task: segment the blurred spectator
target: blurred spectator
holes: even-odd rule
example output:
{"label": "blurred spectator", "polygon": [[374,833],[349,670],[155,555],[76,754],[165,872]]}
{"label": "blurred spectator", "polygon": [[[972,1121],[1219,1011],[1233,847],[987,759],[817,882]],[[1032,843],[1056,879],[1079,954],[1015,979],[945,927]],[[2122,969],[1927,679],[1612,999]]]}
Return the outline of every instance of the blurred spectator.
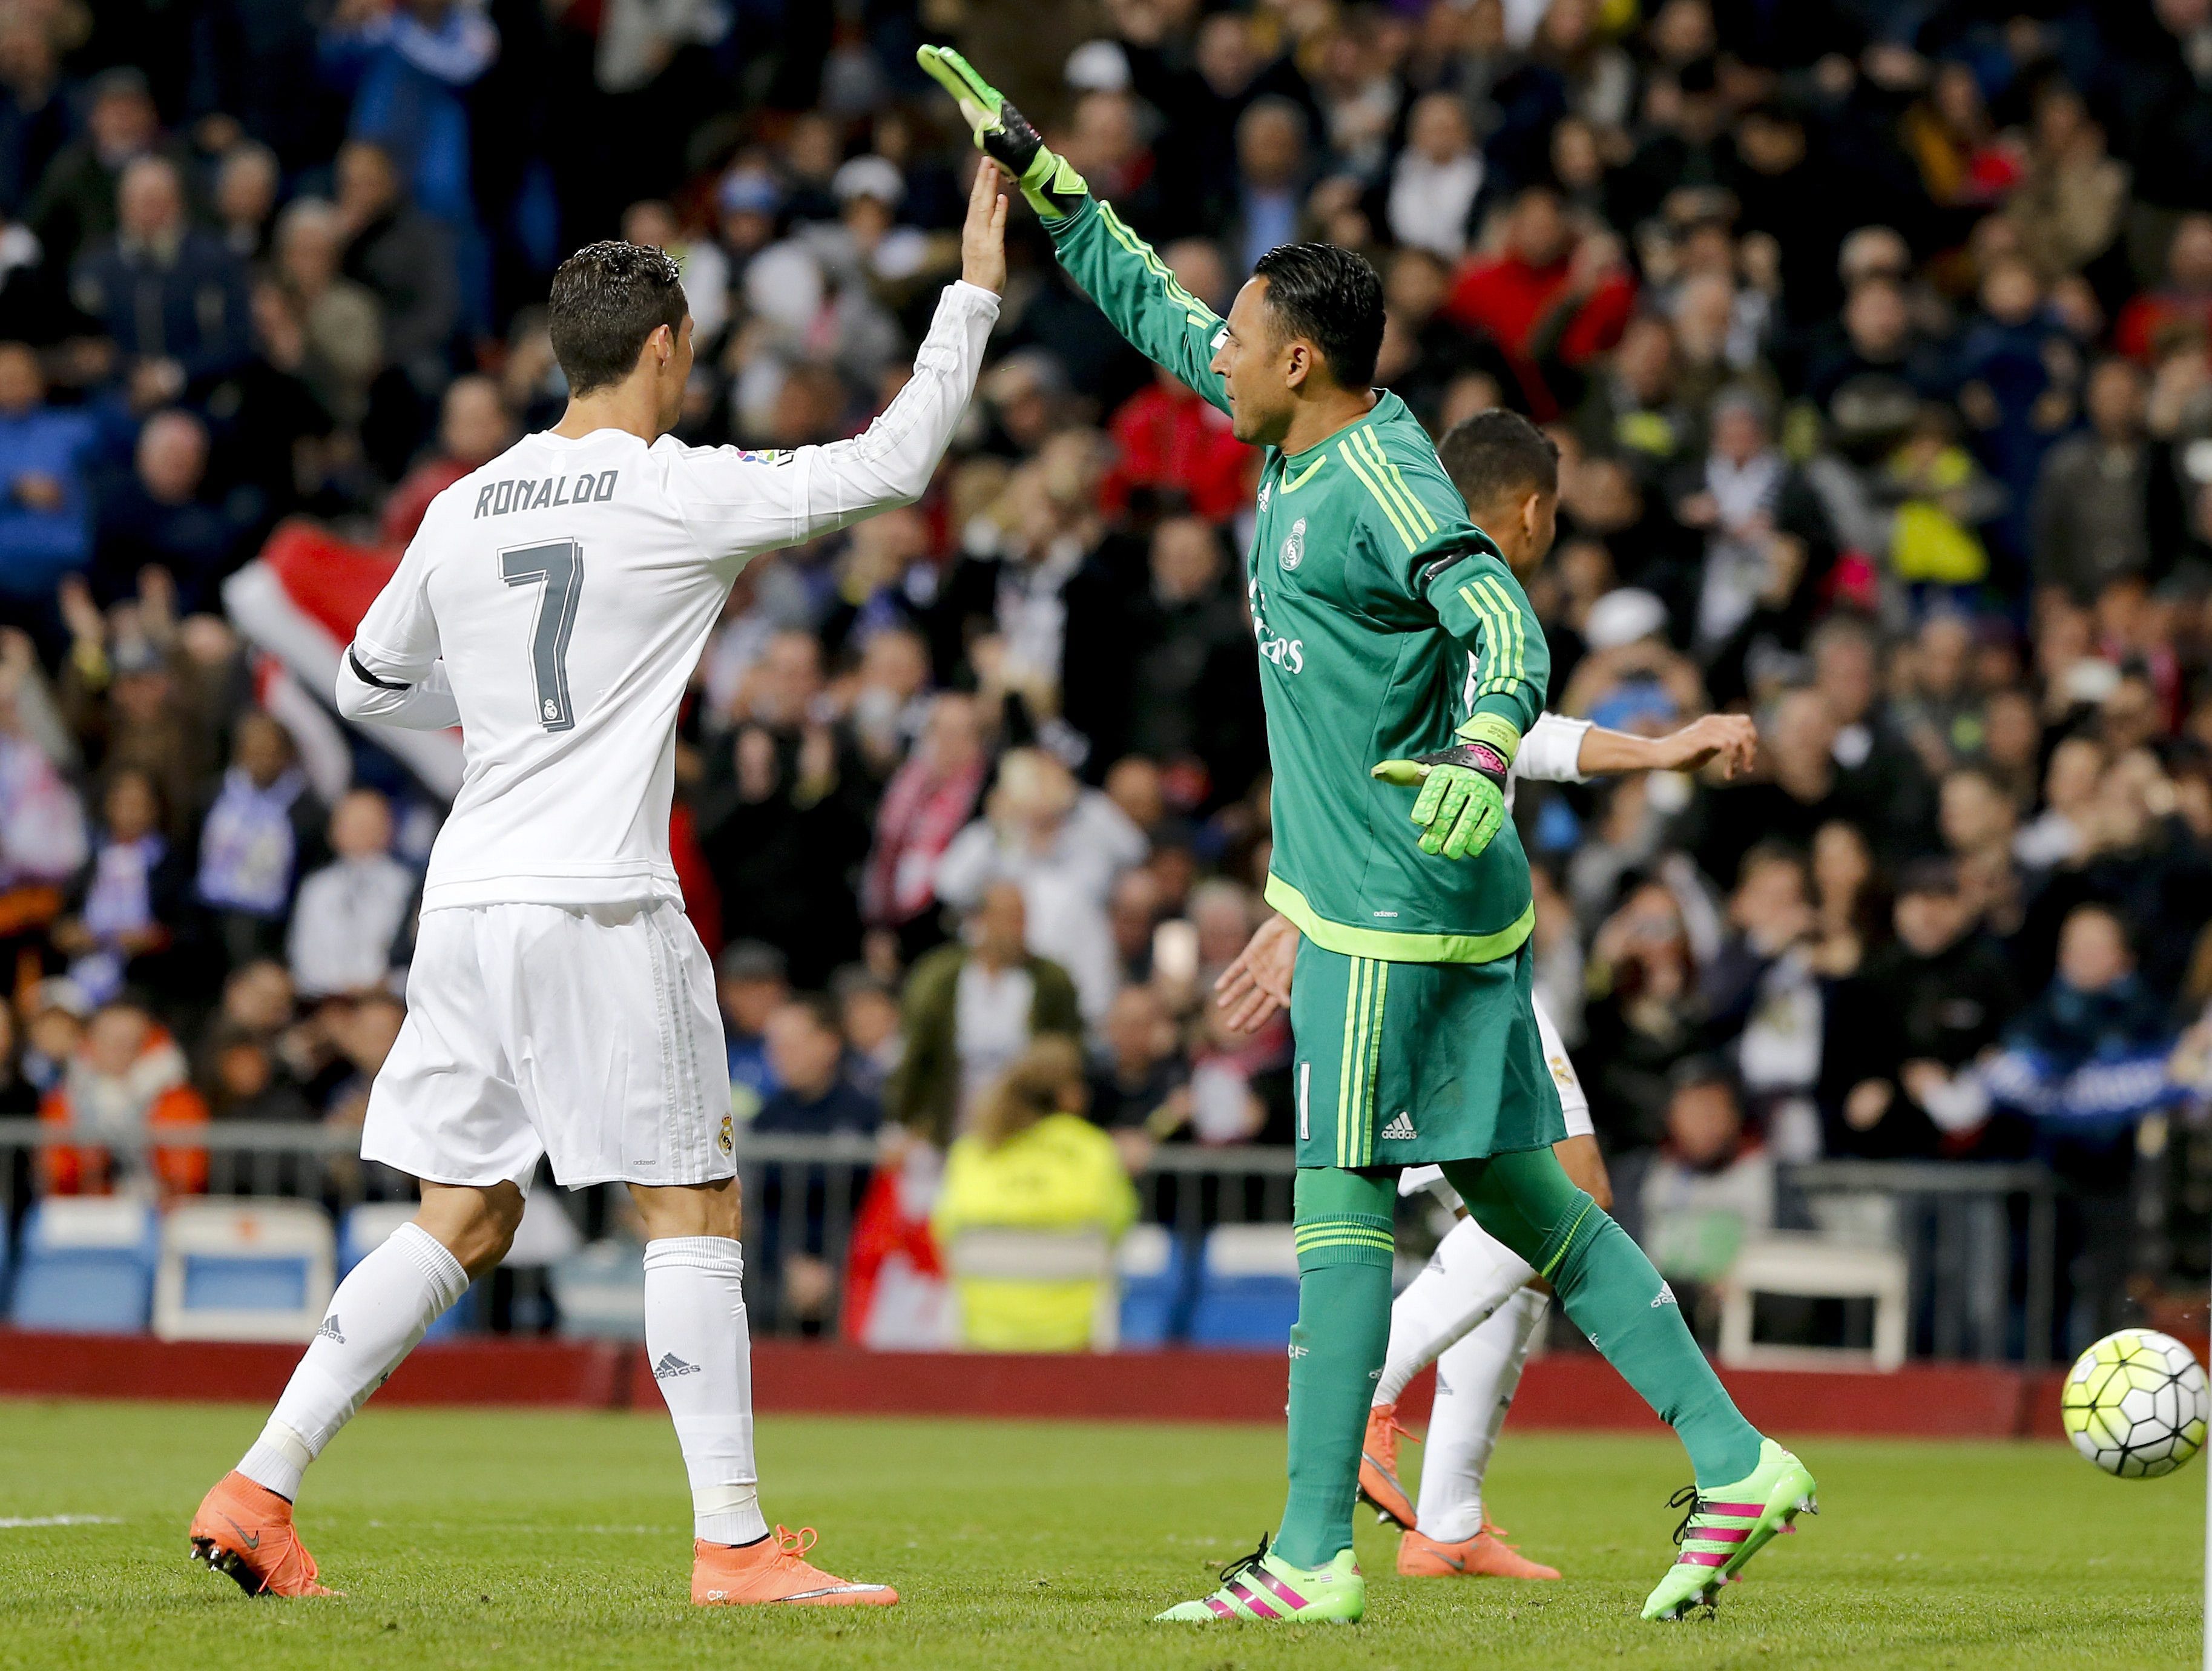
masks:
{"label": "blurred spectator", "polygon": [[857,1087],[848,1074],[841,1019],[835,1001],[817,994],[802,994],[782,1004],[769,1018],[764,1036],[776,1087],[750,1122],[750,1130],[767,1133],[872,1135],[881,1121],[881,1110],[875,1099]]}
{"label": "blurred spectator", "polygon": [[979,718],[972,698],[948,692],[933,699],[921,740],[886,787],[877,813],[872,845],[863,875],[861,902],[864,919],[871,927],[895,931],[909,958],[936,942],[937,870],[943,855],[972,814],[988,772]]}
{"label": "blurred spectator", "polygon": [[1665,1141],[1642,1182],[1640,1204],[1645,1243],[1657,1268],[1670,1279],[1709,1285],[1724,1278],[1746,1240],[1773,1227],[1776,1180],[1773,1162],[1746,1123],[1736,1083],[1711,1057],[1684,1061],[1670,1076],[1664,1117]]}
{"label": "blurred spectator", "polygon": [[1055,757],[1040,749],[1022,749],[1003,756],[984,816],[967,827],[946,850],[937,873],[939,896],[959,909],[979,903],[993,882],[1014,881],[1024,893],[1028,945],[1073,977],[1086,1019],[1102,1018],[1118,983],[1105,909],[1116,876],[1144,860],[1146,843],[1126,816],[1103,792],[1083,787]]}
{"label": "blurred spectator", "polygon": [[40,1107],[41,1119],[71,1129],[75,1141],[40,1151],[40,1186],[46,1194],[62,1195],[146,1192],[195,1194],[206,1188],[206,1151],[178,1145],[210,1118],[206,1103],[191,1084],[182,1051],[148,1012],[132,1002],[118,1000],[95,1011],[86,1027],[83,1041]]}
{"label": "blurred spectator", "polygon": [[854,1086],[879,1104],[889,1078],[896,1068],[902,1054],[901,1017],[896,988],[886,980],[857,965],[842,970],[831,984],[847,1051],[846,1069]]}
{"label": "blurred spectator", "polygon": [[515,428],[496,382],[488,376],[471,375],[455,379],[444,394],[435,454],[421,461],[399,483],[386,503],[380,526],[380,536],[391,544],[402,545],[411,540],[432,501],[447,487],[503,453],[516,438]]}
{"label": "blurred spectator", "polygon": [[328,1077],[333,1081],[324,1103],[324,1123],[340,1127],[358,1129],[365,1119],[371,1086],[396,1042],[406,1015],[404,1002],[393,993],[371,989],[349,1001],[326,1004],[322,1012],[323,1023],[339,1055]]}
{"label": "blurred spectator", "polygon": [[210,439],[204,421],[189,411],[170,408],[150,416],[139,434],[131,475],[106,496],[101,506],[92,575],[94,595],[105,604],[131,594],[143,569],[158,566],[174,580],[181,611],[196,614],[218,606],[217,586],[246,556],[242,543],[250,531],[225,503],[207,491]]}
{"label": "blurred spectator", "polygon": [[247,1031],[226,1026],[216,1029],[208,1045],[200,1081],[214,1120],[294,1123],[311,1121],[315,1115],[313,1108],[282,1068],[271,1044]]}
{"label": "blurred spectator", "polygon": [[333,860],[301,880],[293,909],[288,940],[288,957],[297,993],[306,1000],[354,994],[390,981],[395,965],[406,963],[400,944],[420,888],[420,877],[392,854],[392,819],[386,799],[374,789],[355,788],[340,799],[331,814],[328,837]]}
{"label": "blurred spectator", "polygon": [[2116,913],[2100,906],[2081,906],[2068,915],[2060,940],[2057,972],[2050,987],[2005,1030],[2001,1049],[1983,1072],[1988,1095],[1998,1107],[2017,1110],[2033,1121],[2037,1148],[2069,1186],[2069,1288],[2081,1313],[2072,1333],[2104,1333],[2118,1324],[2135,1244],[2129,1209],[2137,1124],[2176,1097],[2166,1061],[2174,1036],[2166,1009],[2137,975],[2125,928]]}
{"label": "blurred spectator", "polygon": [[1678,1064],[1705,1048],[1708,1042],[1704,1008],[1698,996],[1698,972],[1680,907],[1666,886],[1654,879],[1638,885],[1593,939],[1589,957],[1589,1001],[1585,1012],[1589,1057],[1596,1069],[1587,1077],[1594,1125],[1609,1152],[1629,1153],[1652,1149],[1665,1135],[1670,1077]]}
{"label": "blurred spectator", "polygon": [[[882,1121],[877,1099],[856,1087],[846,1071],[845,1051],[836,1003],[817,994],[805,994],[784,1003],[768,1019],[764,1039],[777,1087],[752,1118],[749,1129],[756,1133],[800,1136],[871,1136]],[[827,1180],[820,1167],[775,1164],[764,1168],[759,1189],[757,1238],[771,1268],[780,1268],[786,1306],[802,1322],[817,1326],[828,1313],[835,1280],[826,1242]]]}
{"label": "blurred spectator", "polygon": [[953,1264],[963,1346],[986,1351],[1080,1351],[1091,1346],[1104,1282],[1101,1278],[962,1273],[961,1238],[969,1232],[1001,1229],[1070,1234],[1096,1230],[1110,1246],[1136,1216],[1136,1196],[1109,1139],[1085,1118],[1085,1091],[1079,1047],[1066,1037],[1045,1037],[1030,1044],[994,1080],[978,1109],[974,1129],[952,1143],[931,1224]]}
{"label": "blurred spectator", "polygon": [[54,635],[55,627],[51,601],[62,574],[85,568],[89,554],[89,513],[84,468],[95,441],[95,428],[83,413],[46,404],[45,383],[36,353],[22,342],[0,342],[0,605],[9,619]]}
{"label": "blurred spectator", "polygon": [[1241,271],[1249,272],[1262,254],[1277,245],[1294,241],[1307,167],[1308,124],[1304,112],[1290,100],[1270,95],[1253,100],[1236,123],[1237,185],[1229,235]]}
{"label": "blurred spectator", "polygon": [[1829,1154],[1876,1158],[1922,1157],[1970,1145],[1987,1115],[1987,1101],[1972,1080],[1974,1067],[2021,1000],[2009,963],[1996,942],[1978,929],[1973,906],[1950,860],[1918,860],[1903,872],[1894,909],[1895,940],[1869,959],[1860,977],[1840,985],[1831,996],[1821,1097]]}
{"label": "blurred spectator", "polygon": [[27,655],[19,637],[4,647],[8,653],[0,660],[0,910],[16,921],[0,932],[9,932],[21,924],[50,921],[59,906],[58,890],[85,861],[89,851],[82,806],[76,789],[33,733],[25,710],[31,694],[25,687]]}
{"label": "blurred spectator", "polygon": [[774,1093],[777,1083],[766,1044],[767,1022],[788,999],[787,963],[781,951],[761,942],[740,939],[726,946],[717,961],[718,998],[724,1024],[733,1099],[740,1103],[738,1113],[747,1118]]}
{"label": "blurred spectator", "polygon": [[1617,342],[1632,306],[1635,285],[1625,269],[1619,241],[1611,233],[1578,233],[1566,216],[1553,188],[1534,184],[1520,191],[1508,213],[1502,251],[1473,261],[1456,276],[1446,313],[1464,327],[1489,336],[1504,349],[1518,382],[1517,394],[1540,421],[1558,416],[1560,398],[1540,367],[1552,357],[1571,369],[1582,367]]}
{"label": "blurred spectator", "polygon": [[1749,625],[1765,624],[1787,614],[1819,576],[1827,538],[1825,514],[1809,487],[1773,442],[1762,399],[1748,391],[1731,391],[1715,403],[1711,416],[1711,451],[1704,462],[1679,471],[1670,487],[1680,522],[1705,534],[1703,585],[1697,599],[1694,636],[1700,647],[1717,656]]}
{"label": "blurred spectator", "polygon": [[40,981],[22,1000],[21,1007],[24,1020],[21,1067],[25,1080],[41,1100],[60,1085],[82,1043],[93,1008],[82,990],[64,976]]}
{"label": "blurred spectator", "polygon": [[2057,443],[2045,457],[2036,491],[2034,568],[2038,583],[2060,589],[2087,603],[2112,578],[2144,573],[2151,563],[2147,518],[2152,457],[2143,433],[2147,389],[2141,371],[2129,360],[2114,357],[2100,361],[2090,374],[2085,399],[2090,428]]}
{"label": "blurred spectator", "polygon": [[343,271],[373,294],[380,307],[384,353],[423,396],[435,395],[447,380],[447,346],[459,321],[460,301],[448,237],[443,228],[411,205],[389,150],[378,144],[357,140],[343,148],[337,161],[337,216],[344,242]]}
{"label": "blurred spectator", "polygon": [[274,153],[258,143],[250,141],[237,144],[223,154],[216,175],[213,205],[224,244],[240,261],[256,263],[267,252],[273,215],[277,204],[280,184],[279,165]]}
{"label": "blurred spectator", "polygon": [[1186,1087],[1189,1070],[1182,1057],[1176,1023],[1157,993],[1148,986],[1131,985],[1118,993],[1101,1029],[1105,1048],[1096,1059],[1088,1079],[1087,1113],[1095,1122],[1109,1131],[1146,1130],[1158,1119],[1162,1133],[1182,1122],[1169,1106]]}
{"label": "blurred spectator", "polygon": [[124,172],[136,159],[157,155],[181,162],[180,153],[161,136],[159,116],[143,72],[134,66],[117,66],[95,76],[88,88],[84,131],[55,154],[24,210],[24,219],[39,235],[46,259],[67,270],[79,252],[113,235],[118,225],[118,192]]}
{"label": "blurred spectator", "polygon": [[97,1005],[118,996],[127,979],[143,985],[174,986],[183,976],[173,969],[154,973],[149,961],[169,946],[187,921],[191,882],[190,861],[165,837],[158,788],[144,773],[125,768],[109,777],[103,801],[101,827],[81,893],[52,933],[55,947],[71,958],[68,976]]}
{"label": "blurred spectator", "polygon": [[1430,250],[1450,261],[1466,253],[1470,223],[1487,173],[1483,156],[1474,144],[1464,103],[1452,94],[1440,92],[1427,94],[1414,103],[1408,120],[1407,144],[1399,155],[1389,187],[1388,216],[1391,234],[1401,245]]}
{"label": "blurred spectator", "polygon": [[295,311],[306,337],[303,374],[335,416],[349,424],[359,424],[367,410],[371,385],[385,362],[383,320],[377,295],[342,272],[346,231],[334,206],[319,198],[296,197],[279,216],[276,239],[276,277]]}
{"label": "blurred spectator", "polygon": [[182,173],[167,158],[143,155],[126,165],[119,184],[117,231],[112,242],[96,246],[77,263],[72,282],[72,298],[81,310],[97,319],[117,350],[131,406],[141,412],[177,398],[189,388],[230,368],[247,353],[250,332],[247,275],[244,263],[219,239],[189,224]]}
{"label": "blurred spectator", "polygon": [[[868,850],[865,783],[842,753],[834,733],[806,708],[787,714],[762,710],[768,723],[744,724],[712,757],[696,800],[700,849],[713,872],[726,933],[763,939],[781,950],[801,982],[818,983],[859,951],[860,923],[848,876]],[[806,677],[818,683],[818,667]]]}
{"label": "blurred spectator", "polygon": [[290,738],[276,720],[258,712],[247,714],[238,725],[230,766],[201,829],[196,896],[212,912],[216,944],[232,965],[281,951],[287,918],[300,878],[314,864],[322,848],[323,810],[309,788]]}
{"label": "blurred spectator", "polygon": [[2120,311],[2114,323],[2113,344],[2115,349],[2148,367],[2160,350],[2162,341],[2192,326],[2200,333],[2212,334],[2212,215],[2202,211],[2184,215],[2174,222],[2166,257],[2166,282],[2132,298]]}
{"label": "blurred spectator", "polygon": [[902,996],[903,1054],[885,1090],[886,1116],[941,1148],[968,1126],[987,1087],[1042,1034],[1079,1036],[1083,1027],[1074,985],[1060,965],[1030,952],[1025,942],[1027,910],[1021,886],[1004,880],[987,884],[967,916],[964,939],[927,954],[915,965]]}
{"label": "blurred spectator", "polygon": [[1079,684],[1072,656],[1063,709],[1069,722],[1087,736],[1095,758],[1117,760],[1132,753],[1160,763],[1174,778],[1176,799],[1188,810],[1207,806],[1249,781],[1264,760],[1263,726],[1248,627],[1235,592],[1224,584],[1226,565],[1216,529],[1194,515],[1164,518],[1154,527],[1149,546],[1150,586],[1135,594],[1103,563],[1094,562],[1068,585],[1069,609],[1087,623],[1085,637],[1111,646],[1111,654],[1085,664],[1087,677]]}

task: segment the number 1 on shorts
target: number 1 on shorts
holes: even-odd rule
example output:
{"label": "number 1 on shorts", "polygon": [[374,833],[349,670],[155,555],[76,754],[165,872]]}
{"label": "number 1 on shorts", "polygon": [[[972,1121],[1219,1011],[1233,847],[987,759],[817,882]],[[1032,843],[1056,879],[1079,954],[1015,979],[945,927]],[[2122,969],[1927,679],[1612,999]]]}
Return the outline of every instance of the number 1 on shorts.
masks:
{"label": "number 1 on shorts", "polygon": [[567,676],[566,658],[584,572],[580,544],[567,539],[501,553],[501,576],[509,586],[535,585],[541,587],[532,635],[532,660],[538,720],[544,731],[560,732],[574,728],[574,718]]}

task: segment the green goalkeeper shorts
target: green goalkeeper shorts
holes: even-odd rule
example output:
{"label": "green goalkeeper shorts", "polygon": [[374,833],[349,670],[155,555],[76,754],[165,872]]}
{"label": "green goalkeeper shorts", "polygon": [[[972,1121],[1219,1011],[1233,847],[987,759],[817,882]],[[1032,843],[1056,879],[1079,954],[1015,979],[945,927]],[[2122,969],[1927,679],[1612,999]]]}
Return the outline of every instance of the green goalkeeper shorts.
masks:
{"label": "green goalkeeper shorts", "polygon": [[1356,1170],[1470,1159],[1548,1146],[1566,1136],[1558,1089],[1548,1070],[1532,1005],[1532,951],[1526,943],[1511,956],[1483,963],[1395,963],[1349,956],[1322,949],[1308,939],[1298,951],[1291,993],[1297,1165]]}

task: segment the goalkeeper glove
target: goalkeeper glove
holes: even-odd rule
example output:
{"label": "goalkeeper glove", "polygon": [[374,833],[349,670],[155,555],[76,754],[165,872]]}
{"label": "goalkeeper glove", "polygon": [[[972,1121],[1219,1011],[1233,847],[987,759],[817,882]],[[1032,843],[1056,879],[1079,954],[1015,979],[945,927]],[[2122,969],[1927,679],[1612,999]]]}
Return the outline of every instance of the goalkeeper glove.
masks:
{"label": "goalkeeper glove", "polygon": [[1508,722],[1493,715],[1478,714],[1459,728],[1460,742],[1451,747],[1413,757],[1382,762],[1372,769],[1371,776],[1395,786],[1421,788],[1410,817],[1423,829],[1419,844],[1424,853],[1455,860],[1483,852],[1504,826],[1505,818],[1504,790],[1520,733]]}
{"label": "goalkeeper glove", "polygon": [[916,52],[918,64],[953,96],[979,147],[1012,175],[1039,216],[1060,220],[1075,214],[1088,194],[1087,182],[1046,146],[1025,117],[980,76],[960,53],[950,48],[924,46]]}

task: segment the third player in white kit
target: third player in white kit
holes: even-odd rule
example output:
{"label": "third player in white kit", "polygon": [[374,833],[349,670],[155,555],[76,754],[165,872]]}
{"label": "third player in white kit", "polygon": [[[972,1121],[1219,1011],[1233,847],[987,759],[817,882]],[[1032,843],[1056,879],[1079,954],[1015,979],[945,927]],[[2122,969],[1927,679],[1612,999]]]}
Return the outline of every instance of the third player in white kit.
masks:
{"label": "third player in white kit", "polygon": [[[1482,1477],[1550,1296],[1534,1270],[1462,1212],[1427,1267],[1393,1303],[1389,1350],[1376,1395],[1360,1474],[1361,1496],[1406,1529],[1396,1563],[1401,1576],[1559,1577],[1507,1545],[1484,1510]],[[1534,570],[1553,544],[1557,501],[1558,450],[1523,417],[1494,410],[1463,422],[1439,443],[1438,454],[1478,523],[1518,574]],[[1632,736],[1546,713],[1528,732],[1512,766],[1512,780],[1570,781],[1643,769],[1694,770],[1717,760],[1729,775],[1750,764],[1757,738],[1752,720],[1738,716],[1711,715],[1661,739]],[[1255,1030],[1287,1001],[1298,933],[1279,917],[1263,926],[1218,983],[1231,1026]],[[1612,1192],[1590,1121],[1588,1101],[1557,1030],[1539,999],[1534,1008],[1546,1058],[1559,1091],[1568,1137],[1554,1151],[1573,1182],[1608,1208]],[[1425,1449],[1418,1509],[1396,1479],[1396,1400],[1409,1381],[1433,1362],[1438,1379]],[[1437,1168],[1423,1167],[1401,1176],[1401,1195],[1431,1187],[1458,1208]]]}
{"label": "third player in white kit", "polygon": [[805,1561],[812,1534],[771,1533],[758,1504],[729,1087],[712,969],[684,911],[668,847],[678,708],[735,578],[748,561],[921,496],[971,395],[1004,284],[1004,200],[989,162],[979,173],[963,239],[963,280],[946,288],[906,387],[862,436],[781,455],[683,446],[670,436],[691,369],[691,325],[675,264],[662,251],[614,242],[586,246],[555,275],[549,309],[552,342],[571,391],[565,416],[441,493],[347,651],[336,696],[349,718],[395,726],[462,728],[465,775],[428,866],[406,1023],[372,1091],[362,1152],[422,1180],[422,1211],[347,1276],[258,1442],[204,1501],[190,1532],[194,1553],[255,1595],[326,1595],[291,1522],[302,1473],[446,1308],[505,1255],[541,1154],[563,1186],[627,1182],[644,1222],[646,1348],[681,1442],[696,1511],[692,1599],[700,1603],[884,1604],[898,1599],[887,1585],[845,1582]]}

